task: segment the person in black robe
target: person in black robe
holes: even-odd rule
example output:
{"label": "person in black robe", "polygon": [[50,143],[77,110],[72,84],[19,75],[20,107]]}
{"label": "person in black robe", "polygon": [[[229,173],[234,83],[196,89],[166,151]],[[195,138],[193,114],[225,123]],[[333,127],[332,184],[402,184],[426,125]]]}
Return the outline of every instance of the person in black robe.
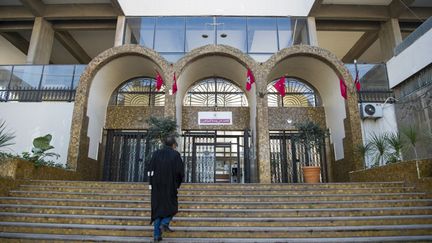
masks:
{"label": "person in black robe", "polygon": [[180,153],[175,150],[177,144],[174,136],[168,136],[165,140],[162,148],[154,152],[149,164],[149,182],[151,189],[151,220],[150,224],[154,222],[154,238],[156,242],[162,240],[162,232],[168,231],[173,232],[169,227],[169,223],[178,211],[178,201],[177,194],[184,176],[184,167]]}

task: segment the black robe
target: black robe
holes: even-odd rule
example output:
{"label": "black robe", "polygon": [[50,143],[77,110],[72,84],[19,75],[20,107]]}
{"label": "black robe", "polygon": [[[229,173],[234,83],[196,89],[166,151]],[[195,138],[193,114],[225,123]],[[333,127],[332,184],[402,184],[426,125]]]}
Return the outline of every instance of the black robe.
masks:
{"label": "black robe", "polygon": [[149,183],[151,186],[151,224],[156,218],[163,217],[173,217],[178,211],[177,189],[180,187],[184,176],[184,167],[180,153],[165,145],[163,148],[156,151],[153,154],[149,164]]}

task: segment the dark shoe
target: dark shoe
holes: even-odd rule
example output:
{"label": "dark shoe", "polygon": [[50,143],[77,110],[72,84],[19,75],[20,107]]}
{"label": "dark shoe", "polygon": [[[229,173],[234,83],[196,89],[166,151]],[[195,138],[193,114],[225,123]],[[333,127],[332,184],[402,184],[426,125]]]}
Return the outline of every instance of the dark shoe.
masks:
{"label": "dark shoe", "polygon": [[174,232],[174,230],[173,230],[167,225],[162,224],[160,227],[161,232]]}
{"label": "dark shoe", "polygon": [[162,241],[162,237],[160,236],[156,238],[155,237],[154,242],[158,242]]}

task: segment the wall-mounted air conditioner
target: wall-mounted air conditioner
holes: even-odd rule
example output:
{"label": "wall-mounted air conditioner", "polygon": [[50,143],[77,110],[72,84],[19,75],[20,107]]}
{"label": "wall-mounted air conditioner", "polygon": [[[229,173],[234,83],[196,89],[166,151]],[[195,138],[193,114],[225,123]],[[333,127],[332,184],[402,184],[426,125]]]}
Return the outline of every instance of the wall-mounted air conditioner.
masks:
{"label": "wall-mounted air conditioner", "polygon": [[383,116],[383,104],[379,103],[362,103],[361,106],[361,117],[364,119],[375,119],[382,118]]}

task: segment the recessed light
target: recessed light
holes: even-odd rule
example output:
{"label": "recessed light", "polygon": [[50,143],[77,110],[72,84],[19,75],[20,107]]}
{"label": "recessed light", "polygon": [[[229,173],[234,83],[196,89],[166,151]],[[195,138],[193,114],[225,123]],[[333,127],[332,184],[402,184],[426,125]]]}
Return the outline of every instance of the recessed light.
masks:
{"label": "recessed light", "polygon": [[220,36],[223,38],[226,38],[227,36],[227,34],[226,33],[222,33]]}
{"label": "recessed light", "polygon": [[204,38],[208,38],[208,35],[206,34],[202,34],[203,39]]}

